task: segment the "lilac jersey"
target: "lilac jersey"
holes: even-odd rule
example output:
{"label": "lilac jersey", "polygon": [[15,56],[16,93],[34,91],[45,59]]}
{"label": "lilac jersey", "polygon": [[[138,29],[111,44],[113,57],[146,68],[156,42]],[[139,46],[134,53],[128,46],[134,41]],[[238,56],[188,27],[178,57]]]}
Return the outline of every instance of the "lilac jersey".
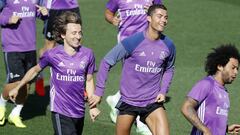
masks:
{"label": "lilac jersey", "polygon": [[44,5],[49,9],[58,9],[56,10],[62,9],[60,10],[65,9],[70,9],[79,7],[78,2],[77,0],[44,0]]}
{"label": "lilac jersey", "polygon": [[[205,126],[206,126],[210,129],[212,134],[215,135],[224,135],[226,134],[226,130],[228,117],[228,113],[230,105],[228,92],[227,92],[226,88],[218,83],[212,76],[208,76],[198,82],[192,89],[189,93],[188,96],[189,97],[197,101],[198,101],[199,105],[197,109],[198,115],[198,116]],[[203,133],[199,131],[196,127],[193,127],[191,134],[192,135],[203,135]]]}
{"label": "lilac jersey", "polygon": [[51,50],[46,52],[40,60],[39,64],[41,68],[45,68],[46,66],[50,66],[51,68],[50,94],[51,102],[50,100],[51,106],[51,111],[70,117],[76,118],[80,118],[84,116],[85,109],[84,96],[85,83],[87,74],[93,74],[95,70],[95,58],[93,52],[89,49],[85,47],[81,46],[78,52],[74,56],[69,56],[64,50],[63,45],[59,45]]}
{"label": "lilac jersey", "polygon": [[[5,6],[0,14],[0,24],[2,28],[2,32],[1,36],[2,46],[4,52],[23,52],[36,50],[36,18],[37,14],[36,13],[37,9],[35,5],[35,4],[39,4],[37,0],[24,0],[26,1],[20,0],[7,0]],[[19,16],[21,19],[18,24],[10,25],[8,23],[9,19],[12,15]]]}
{"label": "lilac jersey", "polygon": [[107,9],[114,13],[118,11],[120,16],[121,20],[119,27],[118,41],[120,41],[129,36],[137,32],[140,32],[146,29],[147,27],[146,11],[145,6],[149,6],[153,4],[153,3],[157,4],[161,3],[161,0],[109,0],[106,6]]}
{"label": "lilac jersey", "polygon": [[175,51],[175,47],[171,40],[163,34],[159,40],[153,41],[149,40],[146,36],[146,32],[144,30],[143,32],[137,33],[127,38],[122,41],[107,54],[102,61],[97,76],[97,81],[95,94],[102,97],[105,87],[105,82],[107,79],[107,74],[110,68],[116,64],[116,62],[124,58],[124,61],[120,85],[121,100],[131,105],[143,107],[151,103],[155,102],[157,95],[161,93],[165,95],[167,92],[173,76],[174,71]]}

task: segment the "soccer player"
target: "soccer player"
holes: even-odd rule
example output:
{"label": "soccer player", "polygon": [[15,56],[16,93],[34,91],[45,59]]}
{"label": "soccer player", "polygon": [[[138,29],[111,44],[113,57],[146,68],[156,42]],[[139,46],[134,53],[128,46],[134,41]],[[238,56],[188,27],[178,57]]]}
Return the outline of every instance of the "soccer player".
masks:
{"label": "soccer player", "polygon": [[116,107],[119,111],[116,123],[116,135],[129,135],[131,127],[137,116],[139,115],[142,122],[147,124],[153,135],[159,134],[160,135],[169,135],[169,129],[167,117],[163,103],[165,99],[165,96],[168,91],[174,72],[174,64],[176,52],[175,51],[175,47],[172,41],[167,36],[162,33],[167,23],[168,19],[167,8],[163,5],[159,4],[150,6],[147,13],[148,28],[141,32],[136,33],[121,41],[107,54],[101,62],[99,70],[97,75],[97,79],[95,95],[89,100],[92,105],[99,103],[104,91],[108,73],[111,68],[120,60],[124,59],[120,88],[121,97]]}
{"label": "soccer player", "polygon": [[[146,29],[148,24],[146,17],[147,17],[146,12],[147,8],[154,3],[155,4],[160,4],[162,0],[147,0],[149,1],[143,0],[109,0],[106,5],[105,13],[105,17],[106,21],[113,25],[118,27],[118,42],[122,41],[122,40],[131,35],[132,35],[137,32],[140,32]],[[117,113],[118,113],[116,108],[115,107],[117,103],[120,98],[120,94],[119,90],[116,94],[107,97],[106,100],[108,104],[111,108],[110,117],[113,122],[116,123]],[[150,132],[147,126],[141,122],[140,121],[138,116],[136,123],[137,126],[136,131],[141,134],[144,135],[148,135],[151,133]]]}
{"label": "soccer player", "polygon": [[[71,11],[77,13],[80,17],[80,12],[78,2],[78,0],[44,0],[43,3],[48,9],[49,11],[49,15],[48,19],[44,21],[44,26],[43,33],[45,37],[45,42],[44,47],[40,49],[39,54],[40,58],[42,56],[45,51],[51,49],[55,47],[56,43],[53,36],[53,24],[56,17],[67,11]],[[44,83],[43,72],[42,74],[41,72],[36,81],[36,87],[35,85],[36,91],[36,93],[40,96],[45,96]]]}
{"label": "soccer player", "polygon": [[49,12],[49,16],[47,20],[44,23],[44,27],[43,31],[45,38],[45,43],[43,48],[41,48],[39,53],[41,58],[43,53],[47,50],[52,49],[54,46],[55,48],[56,43],[53,36],[53,24],[56,17],[67,11],[71,11],[77,13],[80,17],[80,12],[79,7],[78,0],[44,0],[44,5],[48,8]]}
{"label": "soccer player", "polygon": [[[8,99],[8,95],[9,91],[12,88],[17,86],[19,82],[27,71],[36,64],[36,18],[37,16],[43,19],[47,17],[48,13],[47,8],[39,6],[41,4],[37,1],[33,1],[29,0],[28,1],[14,0],[6,0],[5,6],[0,14],[0,23],[2,30],[1,38],[5,64],[7,76],[6,83],[1,94],[0,103],[0,125],[3,125],[5,123],[5,119],[6,103]],[[23,105],[27,97],[27,92],[29,88],[29,84],[26,84],[22,89],[15,103],[15,106],[11,112],[8,118],[8,122],[13,123],[16,127],[23,128],[27,127],[22,122],[20,117],[20,113],[23,107]]]}
{"label": "soccer player", "polygon": [[230,106],[229,96],[225,84],[231,84],[237,76],[239,67],[240,55],[237,49],[232,45],[223,45],[216,48],[206,56],[205,69],[208,75],[196,83],[188,94],[183,104],[181,109],[182,113],[185,117],[193,126],[191,133],[191,135],[226,135],[226,133],[234,134],[238,134],[240,129],[240,125],[236,124],[228,125],[228,113]]}
{"label": "soccer player", "polygon": [[[82,28],[80,24],[80,19],[78,15],[73,12],[67,11],[55,19],[57,20],[54,24],[54,30],[55,40],[58,41],[63,42],[63,45],[59,45],[51,50],[45,52],[41,58],[38,64],[29,70],[16,88],[10,91],[9,95],[12,100],[15,101],[16,93],[21,91],[20,88],[29,82],[42,70],[49,65],[51,68],[51,76],[50,87],[51,85],[50,97],[53,127],[54,129],[55,135],[68,135],[72,134],[77,135],[81,135],[83,129],[84,123],[85,103],[84,98],[84,94],[85,86],[89,96],[93,95],[95,89],[93,79],[93,74],[95,71],[95,58],[93,53],[91,49],[84,47],[80,42],[82,38]],[[90,115],[92,120],[95,120],[96,116],[101,112],[95,107],[90,108]]]}

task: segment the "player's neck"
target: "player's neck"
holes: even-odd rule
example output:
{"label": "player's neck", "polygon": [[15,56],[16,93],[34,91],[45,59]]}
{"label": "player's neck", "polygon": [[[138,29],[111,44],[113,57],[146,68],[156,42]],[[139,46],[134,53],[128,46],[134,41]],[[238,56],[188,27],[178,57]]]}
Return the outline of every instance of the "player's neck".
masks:
{"label": "player's neck", "polygon": [[146,32],[146,34],[147,38],[153,41],[156,40],[160,39],[161,35],[161,32],[159,32],[149,27]]}
{"label": "player's neck", "polygon": [[217,73],[214,75],[213,76],[213,77],[217,82],[223,86],[225,85],[225,84],[223,80],[221,75]]}
{"label": "player's neck", "polygon": [[67,54],[71,56],[76,54],[77,50],[78,52],[79,47],[77,48],[72,47],[67,45],[64,45],[64,50]]}

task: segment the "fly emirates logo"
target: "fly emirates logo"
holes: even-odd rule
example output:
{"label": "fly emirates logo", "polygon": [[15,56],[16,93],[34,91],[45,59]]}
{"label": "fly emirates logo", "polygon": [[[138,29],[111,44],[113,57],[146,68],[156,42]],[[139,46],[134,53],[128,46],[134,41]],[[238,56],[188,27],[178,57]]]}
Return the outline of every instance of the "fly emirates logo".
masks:
{"label": "fly emirates logo", "polygon": [[130,16],[142,15],[146,14],[146,10],[145,12],[143,5],[139,4],[135,4],[134,7],[134,9],[130,10],[126,10],[126,15],[127,17]]}
{"label": "fly emirates logo", "polygon": [[21,11],[22,12],[13,12],[13,15],[16,16],[23,18],[26,17],[35,17],[35,11],[30,11],[30,8],[25,6],[22,6]]}
{"label": "fly emirates logo", "polygon": [[152,61],[147,61],[146,65],[148,66],[142,66],[138,64],[135,65],[135,71],[146,73],[158,73],[162,71],[162,68],[156,67],[154,66],[156,66],[156,62]]}
{"label": "fly emirates logo", "polygon": [[56,79],[61,81],[74,82],[81,82],[85,81],[85,77],[83,76],[76,75],[77,71],[73,69],[67,69],[67,75],[63,75],[59,73],[56,74]]}

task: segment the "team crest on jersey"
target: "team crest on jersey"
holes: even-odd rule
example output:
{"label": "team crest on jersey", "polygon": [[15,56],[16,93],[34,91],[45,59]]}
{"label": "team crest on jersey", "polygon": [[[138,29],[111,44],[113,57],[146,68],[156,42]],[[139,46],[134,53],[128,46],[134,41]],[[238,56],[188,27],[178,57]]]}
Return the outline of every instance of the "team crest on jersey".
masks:
{"label": "team crest on jersey", "polygon": [[19,4],[20,3],[19,0],[14,0],[13,4]]}
{"label": "team crest on jersey", "polygon": [[167,53],[165,51],[161,51],[159,57],[159,58],[163,60],[167,57]]}
{"label": "team crest on jersey", "polygon": [[86,67],[86,63],[83,59],[83,61],[81,61],[79,65],[80,67],[80,69],[84,69]]}

